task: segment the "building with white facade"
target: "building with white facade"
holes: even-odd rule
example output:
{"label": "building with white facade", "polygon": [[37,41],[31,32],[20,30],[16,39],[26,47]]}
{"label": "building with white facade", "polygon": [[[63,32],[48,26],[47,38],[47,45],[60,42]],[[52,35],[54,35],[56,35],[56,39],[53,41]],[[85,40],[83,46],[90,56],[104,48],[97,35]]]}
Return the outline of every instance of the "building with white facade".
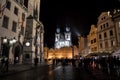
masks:
{"label": "building with white facade", "polygon": [[107,12],[102,12],[98,18],[97,27],[97,31],[98,35],[97,33],[98,37],[98,52],[107,52],[112,53],[110,52],[115,51],[115,46],[117,45],[116,42],[116,38],[117,40],[116,35],[115,26],[113,20],[112,21],[112,16],[111,16],[109,11]]}
{"label": "building with white facade", "polygon": [[64,33],[63,34],[60,30],[60,28],[58,28],[56,29],[55,38],[55,48],[69,47],[72,45],[71,38],[71,34],[70,27],[66,26]]}
{"label": "building with white facade", "polygon": [[[43,56],[39,54],[43,54],[43,37],[44,29],[43,25],[39,20],[40,4],[40,0],[1,0],[0,5],[0,44],[1,42],[0,49],[0,57],[8,57],[10,61],[10,63],[16,63],[29,62],[27,61],[33,62],[33,61],[35,57],[35,52],[38,47],[38,52],[37,54],[42,57]],[[27,41],[31,41],[35,43],[34,44],[32,43],[31,42],[28,50],[26,46]],[[16,39],[16,41],[13,45],[13,39]],[[10,42],[5,42],[4,43],[5,39]],[[31,56],[25,54],[32,54]],[[33,53],[29,53],[30,50]],[[32,28],[27,28],[30,26]],[[32,18],[29,17],[32,16]],[[39,57],[38,57],[39,59],[41,58]],[[29,36],[28,34],[29,32]],[[28,38],[29,37],[31,38]]]}
{"label": "building with white facade", "polygon": [[[26,25],[27,9],[24,5],[25,4],[21,1],[23,0],[1,0],[0,5],[1,3],[1,8],[0,10],[2,10],[2,12],[0,12],[0,18],[1,16],[0,21],[0,41],[1,45],[0,46],[1,56],[5,56],[10,58],[9,59],[11,63],[15,62],[15,60],[19,60],[17,61],[22,62],[22,48],[24,37],[25,29]],[[8,41],[9,39],[9,44],[6,44],[5,42],[5,45],[3,40],[6,38]],[[12,44],[12,40],[14,37],[17,41],[16,43]]]}

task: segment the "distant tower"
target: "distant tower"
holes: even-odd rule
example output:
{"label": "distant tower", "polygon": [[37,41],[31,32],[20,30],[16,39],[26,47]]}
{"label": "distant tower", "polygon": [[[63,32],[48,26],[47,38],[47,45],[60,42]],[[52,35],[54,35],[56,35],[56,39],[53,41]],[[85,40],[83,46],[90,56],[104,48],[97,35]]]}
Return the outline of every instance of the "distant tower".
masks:
{"label": "distant tower", "polygon": [[60,28],[57,28],[56,31],[55,36],[55,40],[56,42],[59,41],[60,37]]}
{"label": "distant tower", "polygon": [[64,34],[65,34],[65,42],[66,46],[71,46],[71,35],[70,28],[67,24],[66,26],[66,30]]}
{"label": "distant tower", "polygon": [[55,35],[55,48],[59,47],[60,34],[60,28],[57,27]]}
{"label": "distant tower", "polygon": [[71,42],[71,36],[70,27],[69,27],[66,25],[65,31],[63,35],[60,31],[60,28],[57,27],[55,35],[55,48],[68,47],[72,45]]}

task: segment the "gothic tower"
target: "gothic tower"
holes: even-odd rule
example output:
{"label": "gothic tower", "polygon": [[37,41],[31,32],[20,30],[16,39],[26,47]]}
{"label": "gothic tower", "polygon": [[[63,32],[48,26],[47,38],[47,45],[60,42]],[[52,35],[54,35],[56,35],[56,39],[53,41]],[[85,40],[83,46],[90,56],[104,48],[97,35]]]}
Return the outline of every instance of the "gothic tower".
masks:
{"label": "gothic tower", "polygon": [[65,33],[64,32],[65,36],[65,39],[67,43],[66,42],[66,46],[71,46],[71,35],[70,28],[67,24],[66,26]]}
{"label": "gothic tower", "polygon": [[69,28],[66,24],[66,27],[64,33],[60,32],[60,28],[58,28],[56,29],[55,38],[55,48],[68,47],[70,47],[72,45],[71,41],[71,37],[70,26]]}
{"label": "gothic tower", "polygon": [[[44,62],[44,55],[43,48],[44,44],[43,46],[44,41],[43,43],[44,39],[44,27],[41,21],[39,21],[40,4],[40,0],[27,0],[27,3],[29,3],[25,6],[28,6],[28,12],[26,22],[25,36],[24,43],[25,43],[24,50],[24,55],[23,57],[24,63],[34,63],[34,59],[37,58],[38,58],[39,61],[37,62]],[[29,42],[29,46],[28,44]]]}

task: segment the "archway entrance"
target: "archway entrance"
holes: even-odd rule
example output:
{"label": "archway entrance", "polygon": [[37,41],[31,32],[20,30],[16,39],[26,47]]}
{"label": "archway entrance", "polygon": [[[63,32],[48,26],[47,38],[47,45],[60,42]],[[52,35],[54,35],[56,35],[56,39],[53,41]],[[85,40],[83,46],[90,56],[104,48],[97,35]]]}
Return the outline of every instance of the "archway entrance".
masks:
{"label": "archway entrance", "polygon": [[13,52],[14,64],[19,63],[21,59],[22,51],[22,46],[20,42],[18,42],[14,44],[13,48]]}
{"label": "archway entrance", "polygon": [[15,47],[14,54],[14,61],[15,65],[17,63],[19,63],[20,53],[20,46],[19,45]]}

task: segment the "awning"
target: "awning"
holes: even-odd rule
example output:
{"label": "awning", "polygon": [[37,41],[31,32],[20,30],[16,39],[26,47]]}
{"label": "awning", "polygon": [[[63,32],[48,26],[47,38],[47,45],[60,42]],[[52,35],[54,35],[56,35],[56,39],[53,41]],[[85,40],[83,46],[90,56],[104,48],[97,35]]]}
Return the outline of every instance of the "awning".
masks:
{"label": "awning", "polygon": [[99,56],[100,57],[105,56],[109,56],[111,54],[109,53],[91,53],[86,56],[87,57],[92,57]]}

